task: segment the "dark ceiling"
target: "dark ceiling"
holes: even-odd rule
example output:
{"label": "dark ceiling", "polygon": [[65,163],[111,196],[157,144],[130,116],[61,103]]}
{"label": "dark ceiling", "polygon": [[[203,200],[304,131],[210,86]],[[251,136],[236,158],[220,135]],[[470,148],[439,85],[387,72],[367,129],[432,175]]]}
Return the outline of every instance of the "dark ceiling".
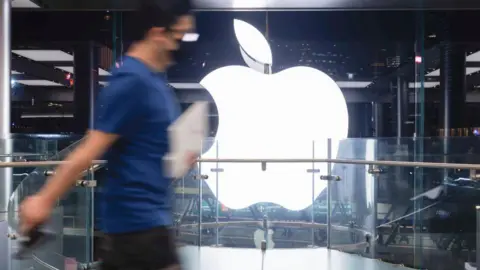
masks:
{"label": "dark ceiling", "polygon": [[[401,10],[379,11],[309,11],[241,12],[224,11],[220,12],[206,11],[196,12],[197,28],[200,38],[196,43],[185,43],[176,65],[169,70],[168,78],[177,85],[184,84],[177,91],[185,103],[205,98],[206,93],[193,88],[189,84],[198,84],[203,77],[215,69],[227,65],[244,65],[233,30],[233,19],[241,19],[253,25],[267,37],[273,52],[273,72],[299,65],[310,66],[328,73],[342,88],[348,102],[392,102],[390,83],[399,75],[404,76],[415,89],[415,81],[425,77],[426,98],[427,102],[440,100],[438,69],[440,61],[440,52],[444,42],[463,43],[469,55],[480,51],[480,37],[477,33],[475,23],[480,15],[480,11],[417,11]],[[136,27],[130,12],[96,11],[52,11],[48,9],[14,9],[12,16],[12,50],[45,50],[68,53],[70,57],[78,46],[93,41],[105,51],[119,55],[127,49]],[[30,106],[30,96],[47,102],[48,112],[61,101],[73,102],[73,87],[69,87],[69,80],[64,79],[74,66],[73,60],[46,59],[36,61],[12,52],[12,69],[19,73],[13,75],[13,79],[19,81],[13,89],[14,101],[22,102],[22,110]],[[467,62],[467,88],[469,92],[476,91],[480,85],[480,52],[475,59]],[[100,74],[103,82],[109,79],[107,71],[114,62],[112,58],[102,65],[104,75]],[[416,56],[421,56],[426,68],[423,72],[414,61]],[[37,84],[36,81],[54,82],[54,85]],[[87,5],[89,1],[75,1]],[[450,35],[446,34],[445,29],[450,29]],[[62,111],[69,106],[64,104]],[[384,1],[398,3],[403,1]]]}
{"label": "dark ceiling", "polygon": [[[305,65],[315,67],[328,73],[336,80],[352,80],[367,81],[374,81],[392,74],[396,74],[399,67],[410,66],[401,71],[412,80],[416,77],[413,62],[415,55],[414,45],[418,39],[424,44],[426,69],[426,73],[437,69],[439,61],[439,45],[447,38],[442,36],[446,23],[455,29],[449,40],[464,43],[468,48],[468,53],[474,53],[480,49],[480,37],[472,28],[480,13],[475,11],[448,12],[440,11],[421,12],[405,11],[337,11],[328,12],[197,12],[197,31],[200,35],[198,42],[185,44],[177,64],[169,73],[169,78],[176,82],[198,82],[209,72],[219,67],[234,64],[243,64],[233,30],[233,18],[245,20],[267,35],[272,48],[274,61],[273,71],[277,71],[297,65]],[[48,49],[72,52],[75,46],[83,42],[92,40],[111,49],[116,48],[117,53],[128,47],[131,34],[135,29],[135,23],[128,12],[117,13],[101,11],[76,11],[36,12],[16,10],[13,14],[12,45],[13,49]],[[468,63],[475,68],[477,63]],[[376,87],[386,87],[377,83]]]}

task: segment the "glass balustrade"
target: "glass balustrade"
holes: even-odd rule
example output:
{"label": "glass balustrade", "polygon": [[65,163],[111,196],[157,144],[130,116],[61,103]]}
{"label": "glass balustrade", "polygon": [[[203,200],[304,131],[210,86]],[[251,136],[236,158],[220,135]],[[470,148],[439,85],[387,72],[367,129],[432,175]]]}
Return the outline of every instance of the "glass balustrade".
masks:
{"label": "glass balustrade", "polygon": [[[454,269],[466,261],[474,261],[475,239],[475,211],[477,188],[475,175],[468,169],[423,168],[407,163],[384,165],[355,164],[355,161],[378,161],[411,162],[421,159],[426,162],[465,163],[476,163],[480,143],[474,138],[451,139],[447,141],[438,139],[387,138],[383,139],[368,139],[322,140],[298,142],[285,141],[282,145],[260,145],[245,143],[210,140],[204,140],[202,159],[185,177],[174,182],[172,202],[175,210],[175,230],[179,244],[189,246],[202,246],[265,250],[328,248],[412,267],[426,267],[437,269]],[[27,263],[34,265],[42,262],[60,269],[67,269],[66,265],[87,264],[101,259],[95,248],[101,233],[100,220],[96,217],[97,199],[101,194],[101,183],[105,176],[106,168],[99,166],[86,171],[83,180],[97,180],[99,187],[77,187],[64,198],[59,200],[50,225],[59,234],[57,240],[41,251],[29,262],[14,262],[18,266]],[[54,166],[24,169],[30,173],[16,189],[11,198],[9,208],[9,226],[16,232],[18,204],[26,197],[36,192],[45,182],[47,173],[53,170]],[[74,145],[58,153],[52,159],[61,160],[73,149]],[[311,162],[323,159],[336,159],[336,162]],[[418,153],[418,143],[424,152]],[[215,163],[208,159],[219,159]]]}
{"label": "glass balustrade", "polygon": [[[37,266],[43,268],[47,265],[55,267],[57,269],[63,269],[68,265],[75,265],[78,263],[92,262],[93,245],[91,232],[92,230],[93,189],[86,187],[75,187],[69,194],[57,202],[57,205],[47,226],[58,234],[56,240],[35,252],[31,260],[25,261],[12,260],[12,269],[26,269]],[[13,174],[21,180],[14,190],[9,202],[8,223],[11,231],[10,234],[14,238],[18,237],[18,211],[19,204],[22,200],[38,191],[45,183],[47,177],[53,173],[55,166],[14,168],[15,170],[20,169],[24,172],[20,174]],[[58,149],[58,144],[65,144],[65,141],[46,141],[52,146],[42,160],[47,160],[51,161],[62,160],[75,148],[78,142],[74,143],[60,151]],[[85,172],[81,180],[93,180],[93,169]],[[11,241],[12,253],[18,248],[18,244],[15,240]],[[29,159],[24,161],[41,161]]]}

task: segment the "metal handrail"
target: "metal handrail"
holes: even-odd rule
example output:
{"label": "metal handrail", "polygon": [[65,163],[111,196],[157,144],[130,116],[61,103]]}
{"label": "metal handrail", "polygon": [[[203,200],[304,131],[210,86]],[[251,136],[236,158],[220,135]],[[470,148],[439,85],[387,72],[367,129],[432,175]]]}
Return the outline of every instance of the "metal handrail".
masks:
{"label": "metal handrail", "polygon": [[44,261],[43,261],[34,254],[32,254],[32,259],[44,267],[50,270],[59,270],[59,269],[51,265]]}
{"label": "metal handrail", "polygon": [[[346,159],[271,159],[198,159],[197,161],[201,163],[277,163],[332,163],[343,164],[366,165],[388,166],[405,167],[431,168],[450,169],[480,170],[480,164],[445,163],[425,162],[392,161],[374,161],[368,160]],[[28,167],[40,167],[57,166],[67,162],[68,161],[28,161],[24,162],[0,162],[0,168],[13,167],[11,168]],[[102,164],[106,164],[106,160],[97,160],[92,162],[92,165]]]}

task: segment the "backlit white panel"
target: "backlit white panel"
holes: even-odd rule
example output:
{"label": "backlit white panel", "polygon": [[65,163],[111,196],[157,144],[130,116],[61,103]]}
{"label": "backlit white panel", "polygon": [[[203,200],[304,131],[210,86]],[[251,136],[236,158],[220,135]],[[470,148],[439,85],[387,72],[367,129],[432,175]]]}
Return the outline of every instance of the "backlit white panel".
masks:
{"label": "backlit white panel", "polygon": [[13,1],[12,2],[12,8],[39,8],[39,6],[31,1],[27,0],[15,0]]}
{"label": "backlit white panel", "polygon": [[[74,74],[74,67],[72,66],[56,66],[56,68],[57,68],[70,73],[73,74]],[[99,68],[99,75],[102,76],[109,76],[112,74],[107,71],[101,68]]]}
{"label": "backlit white panel", "polygon": [[21,118],[26,119],[45,118],[73,118],[73,114],[23,114],[22,113]]}
{"label": "backlit white panel", "polygon": [[480,68],[474,67],[470,67],[466,69],[466,74],[469,75],[477,72],[480,71]]}
{"label": "backlit white panel", "polygon": [[[424,82],[424,88],[432,88],[440,85],[440,83],[438,82]],[[411,82],[410,84],[409,82],[409,88],[421,88],[421,84],[420,82],[416,82],[416,83]]]}
{"label": "backlit white panel", "polygon": [[480,62],[480,51],[477,52],[472,54],[471,54],[467,56],[466,61],[471,62]]}
{"label": "backlit white panel", "polygon": [[16,83],[19,83],[24,85],[35,86],[62,86],[61,84],[54,82],[46,80],[16,80]]}
{"label": "backlit white panel", "polygon": [[357,81],[337,81],[336,84],[341,88],[364,88],[371,84],[371,82]]}
{"label": "backlit white panel", "polygon": [[436,76],[440,76],[440,69],[436,69],[438,70],[435,70],[427,74],[425,75],[429,77]]}
{"label": "backlit white panel", "polygon": [[74,72],[74,67],[72,66],[55,66],[55,68],[60,69],[62,70],[73,74]]}
{"label": "backlit white panel", "polygon": [[205,89],[198,83],[171,83],[170,85],[175,88],[178,89]]}
{"label": "backlit white panel", "polygon": [[74,60],[73,55],[67,53],[59,50],[12,50],[13,53],[32,60],[35,61],[42,61],[46,62],[51,61],[72,61]]}
{"label": "backlit white panel", "polygon": [[[371,84],[371,82],[355,81],[337,81],[336,84],[341,88],[364,88]],[[175,88],[178,89],[203,89],[203,85],[202,87],[199,83],[171,83],[170,85]]]}
{"label": "backlit white panel", "polygon": [[436,69],[438,70],[435,70],[425,75],[426,76],[430,77],[435,76],[440,76],[440,69]]}
{"label": "backlit white panel", "polygon": [[[480,71],[480,68],[473,67],[470,67],[466,68],[466,75],[469,75],[474,73]],[[436,76],[440,76],[440,69],[437,69],[427,74],[426,76],[431,77]]]}
{"label": "backlit white panel", "polygon": [[99,75],[102,76],[110,76],[111,74],[111,73],[101,68],[99,68]]}

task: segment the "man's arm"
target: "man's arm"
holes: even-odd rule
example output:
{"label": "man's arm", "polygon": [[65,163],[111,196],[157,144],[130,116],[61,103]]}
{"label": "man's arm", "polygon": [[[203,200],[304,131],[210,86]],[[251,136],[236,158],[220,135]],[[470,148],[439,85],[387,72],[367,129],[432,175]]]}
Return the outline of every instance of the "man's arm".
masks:
{"label": "man's arm", "polygon": [[83,142],[66,158],[66,162],[58,167],[55,173],[48,181],[46,185],[40,190],[40,194],[49,200],[52,204],[60,197],[67,193],[76,182],[80,176],[92,163],[92,161],[97,159],[103,155],[113,143],[117,140],[119,136],[114,134],[105,133],[101,131],[91,130],[87,135]]}
{"label": "man's arm", "polygon": [[91,165],[92,161],[102,156],[108,149],[119,137],[128,136],[135,128],[135,123],[143,107],[142,100],[144,95],[142,91],[145,87],[141,79],[133,74],[125,74],[125,75],[114,78],[106,88],[101,90],[98,96],[98,106],[96,111],[97,117],[93,128],[87,135],[85,139],[66,159],[66,163],[58,167],[55,174],[42,189],[40,192],[44,197],[54,201],[65,194],[75,183],[81,173]]}

